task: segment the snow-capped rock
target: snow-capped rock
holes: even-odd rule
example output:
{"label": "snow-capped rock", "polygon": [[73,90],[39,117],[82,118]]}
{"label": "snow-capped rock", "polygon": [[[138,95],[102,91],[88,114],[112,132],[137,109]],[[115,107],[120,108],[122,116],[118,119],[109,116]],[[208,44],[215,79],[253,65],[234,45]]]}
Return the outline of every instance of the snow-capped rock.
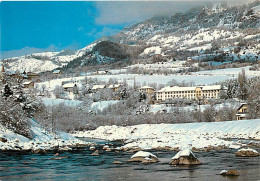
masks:
{"label": "snow-capped rock", "polygon": [[138,162],[147,163],[151,163],[158,162],[158,160],[157,156],[156,156],[153,154],[149,152],[142,151],[138,151],[137,153],[132,156],[130,160],[127,161],[132,162]]}
{"label": "snow-capped rock", "polygon": [[186,149],[179,151],[172,159],[170,163],[172,165],[197,165],[202,164],[195,156],[191,150],[187,148]]}
{"label": "snow-capped rock", "polygon": [[239,149],[236,153],[236,156],[241,157],[252,157],[259,156],[259,153],[255,150],[251,148],[241,148],[243,149]]}

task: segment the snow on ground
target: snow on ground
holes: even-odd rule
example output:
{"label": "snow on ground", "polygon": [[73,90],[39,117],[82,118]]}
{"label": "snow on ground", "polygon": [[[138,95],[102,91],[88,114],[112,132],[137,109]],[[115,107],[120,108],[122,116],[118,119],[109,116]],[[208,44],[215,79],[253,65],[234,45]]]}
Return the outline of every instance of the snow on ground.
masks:
{"label": "snow on ground", "polygon": [[254,71],[250,70],[251,65],[246,67],[236,68],[219,69],[214,70],[202,71],[191,73],[194,75],[203,75],[210,76],[208,75],[217,76],[225,76],[223,75],[228,76],[237,77],[239,73],[241,73],[243,68],[245,70],[245,74],[249,77],[251,77],[260,76],[260,71]]}
{"label": "snow on ground", "polygon": [[86,145],[87,143],[76,138],[64,132],[59,132],[56,134],[52,134],[44,129],[37,123],[35,121],[31,120],[31,132],[33,136],[33,139],[31,140],[21,135],[17,134],[12,131],[7,129],[0,124],[0,137],[3,138],[7,139],[7,142],[3,143],[5,142],[0,141],[0,150],[36,150],[40,149],[45,150],[51,150],[58,146],[61,147],[71,146],[75,146],[78,144],[84,144]]}
{"label": "snow on ground", "polygon": [[154,47],[150,47],[145,49],[143,53],[144,54],[150,54],[148,55],[153,54],[161,54],[161,48],[158,46]]}
{"label": "snow on ground", "polygon": [[[56,99],[52,98],[42,98],[43,103],[47,106],[53,106],[61,104],[65,104],[67,106],[71,106],[73,107],[80,106],[81,103],[83,103],[83,101],[75,100]],[[101,111],[106,108],[110,105],[114,104],[119,102],[119,100],[107,100],[109,101],[104,101],[94,102],[91,104],[89,108],[92,110],[96,111],[100,110]]]}
{"label": "snow on ground", "polygon": [[260,118],[255,120],[246,120],[234,121],[203,123],[170,124],[144,124],[140,125],[123,127],[119,126],[101,126],[95,130],[75,133],[74,136],[95,138],[104,139],[112,141],[117,140],[124,140],[126,144],[124,147],[129,148],[139,147],[143,149],[149,149],[163,147],[182,148],[193,147],[198,148],[225,146],[236,149],[240,148],[242,144],[238,142],[230,141],[226,141],[220,138],[229,138],[252,139],[260,139]]}
{"label": "snow on ground", "polygon": [[[197,107],[192,106],[178,107],[169,107],[164,104],[154,104],[153,106],[152,104],[149,111],[155,113],[165,110],[166,112],[170,112],[171,108],[177,108],[183,110],[181,109],[188,111],[194,111],[196,109],[201,109],[199,110],[203,111],[207,108],[211,106],[209,104],[205,105],[200,105],[200,107],[196,106]],[[219,110],[225,107],[229,107],[234,109],[238,107],[241,104],[238,102],[226,102],[228,103],[223,103],[214,105],[214,109],[217,110]]]}
{"label": "snow on ground", "polygon": [[82,103],[82,101],[76,100],[68,100],[62,99],[46,98],[42,98],[43,103],[47,106],[52,106],[56,105],[63,104],[67,106],[71,106],[75,107]]}
{"label": "snow on ground", "polygon": [[109,101],[105,101],[93,102],[91,105],[91,109],[94,110],[98,110],[102,111],[102,110],[110,105],[115,104],[119,102],[119,100],[107,100]]}

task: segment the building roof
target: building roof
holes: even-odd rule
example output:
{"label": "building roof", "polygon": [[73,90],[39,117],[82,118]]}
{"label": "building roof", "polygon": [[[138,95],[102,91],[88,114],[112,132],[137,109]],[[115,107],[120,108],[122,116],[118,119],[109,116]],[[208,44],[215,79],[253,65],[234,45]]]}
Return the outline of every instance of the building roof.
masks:
{"label": "building roof", "polygon": [[28,81],[27,81],[22,84],[24,85],[28,85],[34,82]]}
{"label": "building roof", "polygon": [[62,71],[60,70],[55,70],[54,69],[53,74],[58,74]]}
{"label": "building roof", "polygon": [[171,87],[170,86],[163,88],[160,90],[156,92],[168,92],[183,91],[195,91],[196,87],[181,87],[175,86]]}
{"label": "building roof", "polygon": [[237,109],[237,110],[241,109],[244,105],[247,105],[247,103],[241,103],[241,104]]}
{"label": "building roof", "polygon": [[114,85],[109,85],[108,89],[109,88],[118,88],[123,85],[119,84],[112,84]]}
{"label": "building roof", "polygon": [[74,83],[69,83],[65,84],[61,87],[66,88],[73,88],[74,86],[78,86]]}
{"label": "building roof", "polygon": [[221,89],[221,85],[213,85],[211,86],[200,86],[194,87],[196,86],[192,87],[184,87],[174,86],[170,86],[160,89],[162,90],[156,91],[159,92],[169,92],[184,91],[194,91],[197,89],[195,88],[201,87],[202,91],[211,90],[219,90]]}
{"label": "building roof", "polygon": [[221,89],[221,85],[212,85],[210,86],[202,86],[202,91],[211,90],[220,90]]}
{"label": "building roof", "polygon": [[105,85],[93,85],[92,89],[94,90],[99,89],[103,89],[107,86]]}
{"label": "building roof", "polygon": [[144,86],[138,89],[151,89],[156,90],[152,87],[148,86]]}

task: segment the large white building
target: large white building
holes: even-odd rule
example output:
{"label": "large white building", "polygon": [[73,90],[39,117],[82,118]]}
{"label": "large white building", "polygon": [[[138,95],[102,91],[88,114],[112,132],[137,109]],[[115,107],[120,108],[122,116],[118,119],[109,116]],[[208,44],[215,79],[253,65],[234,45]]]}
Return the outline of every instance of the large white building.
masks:
{"label": "large white building", "polygon": [[166,87],[156,92],[156,100],[159,101],[164,101],[168,99],[178,98],[197,99],[201,99],[203,98],[208,99],[212,98],[213,99],[218,99],[221,89],[221,85],[213,85],[211,86],[206,86],[188,87],[182,87],[174,86]]}

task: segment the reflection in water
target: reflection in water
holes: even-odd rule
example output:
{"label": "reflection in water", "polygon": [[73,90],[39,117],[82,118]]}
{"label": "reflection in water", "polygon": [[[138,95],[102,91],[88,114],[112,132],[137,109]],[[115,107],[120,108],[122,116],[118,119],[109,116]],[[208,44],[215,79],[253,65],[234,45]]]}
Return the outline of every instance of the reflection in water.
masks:
{"label": "reflection in water", "polygon": [[[160,163],[145,165],[138,163],[128,163],[125,161],[131,157],[132,153],[123,153],[105,152],[100,154],[100,156],[91,156],[91,152],[87,150],[82,150],[78,152],[71,153],[67,152],[60,155],[69,157],[61,160],[52,160],[53,154],[40,155],[34,154],[12,155],[4,153],[0,153],[0,180],[45,180],[49,179],[62,180],[140,180],[206,180],[223,180],[225,181],[256,180],[260,179],[259,166],[260,157],[244,158],[235,157],[234,150],[227,150],[207,152],[195,153],[198,158],[203,162],[203,165],[188,167],[173,167],[169,165],[169,161],[177,152],[168,152],[158,151],[152,152],[159,157]],[[223,177],[219,175],[219,172],[224,169],[236,169],[240,172],[240,176],[236,177]],[[123,162],[125,164],[119,165],[113,164],[114,160]]]}

